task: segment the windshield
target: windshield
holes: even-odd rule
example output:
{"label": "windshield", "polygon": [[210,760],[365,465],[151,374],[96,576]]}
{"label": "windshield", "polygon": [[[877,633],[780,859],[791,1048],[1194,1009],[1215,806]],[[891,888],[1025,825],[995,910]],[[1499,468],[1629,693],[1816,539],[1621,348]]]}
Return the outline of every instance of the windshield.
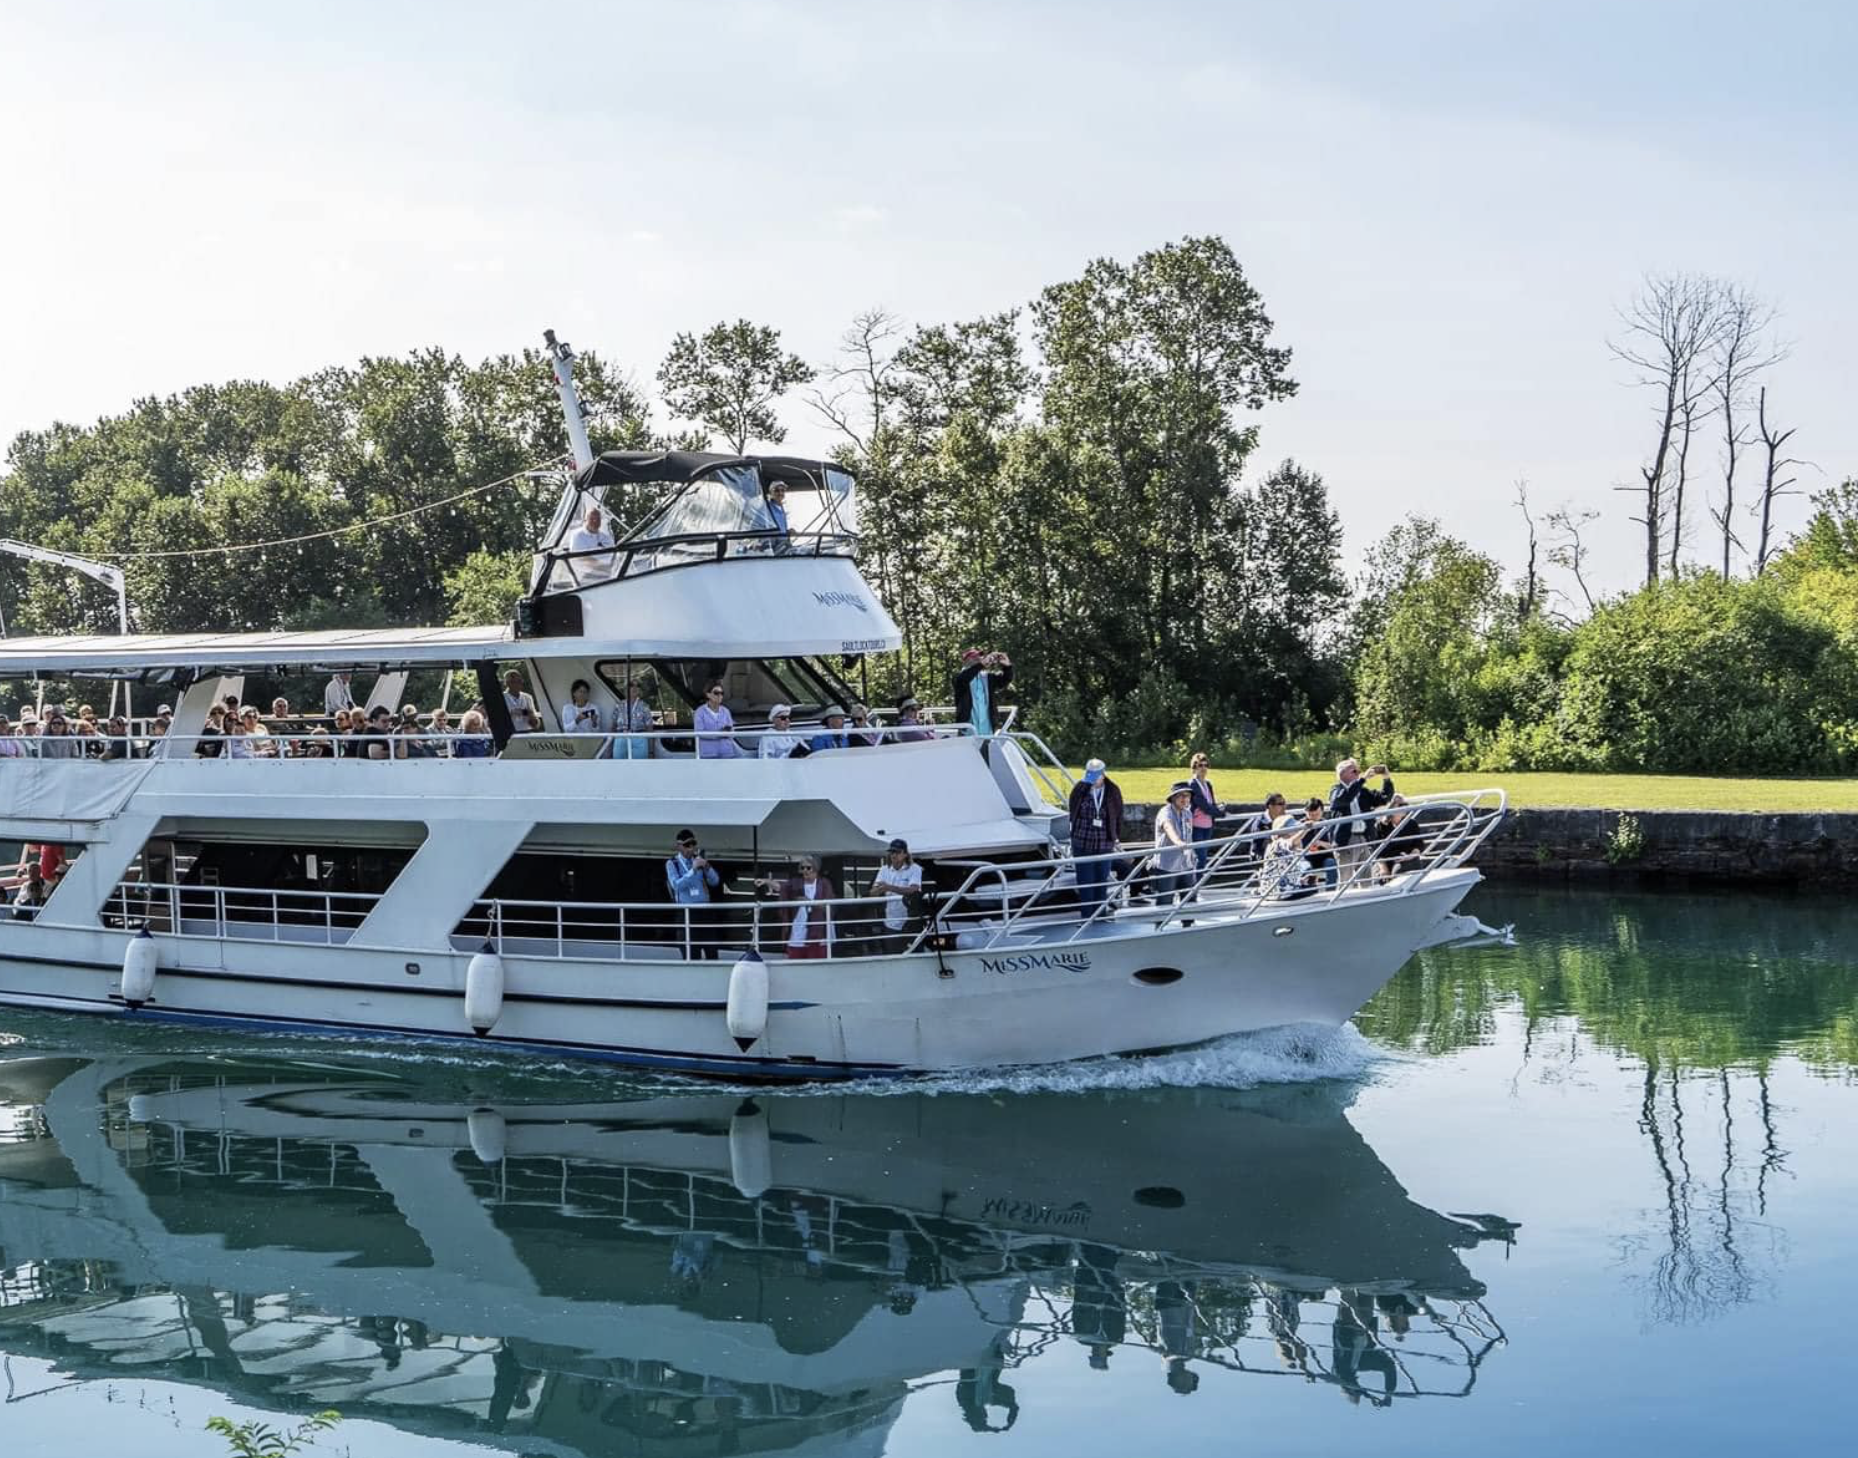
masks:
{"label": "windshield", "polygon": [[626,540],[632,541],[728,533],[768,531],[774,529],[757,473],[751,465],[723,467],[688,484],[657,514]]}

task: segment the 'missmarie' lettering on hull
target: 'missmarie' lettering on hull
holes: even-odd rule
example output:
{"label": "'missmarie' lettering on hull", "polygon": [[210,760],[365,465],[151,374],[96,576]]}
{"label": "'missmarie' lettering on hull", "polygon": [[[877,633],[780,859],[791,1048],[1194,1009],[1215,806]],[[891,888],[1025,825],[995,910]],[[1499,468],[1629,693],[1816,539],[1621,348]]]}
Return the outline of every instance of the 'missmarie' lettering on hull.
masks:
{"label": "'missmarie' lettering on hull", "polygon": [[1002,975],[1033,970],[1056,970],[1082,973],[1091,967],[1091,959],[1086,952],[1060,952],[1056,953],[1029,953],[1002,957],[980,958],[983,971]]}
{"label": "'missmarie' lettering on hull", "polygon": [[865,600],[856,593],[840,590],[814,591],[813,596],[820,605],[830,607],[836,606],[851,607],[862,613],[868,613],[870,609]]}
{"label": "'missmarie' lettering on hull", "polygon": [[1080,1229],[1088,1226],[1093,1214],[1091,1206],[1085,1201],[1075,1201],[1067,1206],[1032,1200],[1017,1200],[1004,1197],[991,1197],[983,1205],[980,1218],[984,1220],[991,1218],[1018,1224]]}

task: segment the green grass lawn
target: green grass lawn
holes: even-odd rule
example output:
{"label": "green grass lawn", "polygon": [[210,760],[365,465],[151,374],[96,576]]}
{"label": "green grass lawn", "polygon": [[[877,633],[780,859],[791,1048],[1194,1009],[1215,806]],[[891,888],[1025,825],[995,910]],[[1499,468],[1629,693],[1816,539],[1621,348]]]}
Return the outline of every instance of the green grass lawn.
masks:
{"label": "green grass lawn", "polygon": [[[1495,787],[1507,791],[1512,806],[1743,811],[1858,811],[1858,779],[1762,779],[1689,776],[1534,773],[1395,773],[1395,784],[1404,792],[1417,794]],[[1328,793],[1334,774],[1313,770],[1213,769],[1212,778],[1221,800],[1259,803],[1270,790],[1280,791],[1292,800]],[[1123,769],[1112,765],[1109,771],[1129,803],[1159,803],[1174,780],[1186,777],[1186,769]]]}

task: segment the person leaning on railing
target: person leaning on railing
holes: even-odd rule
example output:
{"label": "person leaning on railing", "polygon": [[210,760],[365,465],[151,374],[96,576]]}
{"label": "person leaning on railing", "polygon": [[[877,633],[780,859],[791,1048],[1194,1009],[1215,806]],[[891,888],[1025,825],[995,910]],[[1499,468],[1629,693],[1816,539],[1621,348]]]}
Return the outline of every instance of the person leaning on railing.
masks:
{"label": "person leaning on railing", "polygon": [[28,750],[23,738],[18,735],[8,717],[4,713],[0,713],[0,758],[26,757]]}

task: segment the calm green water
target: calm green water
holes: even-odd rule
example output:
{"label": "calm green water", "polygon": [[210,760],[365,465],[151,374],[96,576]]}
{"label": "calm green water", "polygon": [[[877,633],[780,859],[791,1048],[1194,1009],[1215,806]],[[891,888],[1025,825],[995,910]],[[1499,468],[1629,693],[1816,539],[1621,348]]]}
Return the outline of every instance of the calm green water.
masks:
{"label": "calm green water", "polygon": [[225,1036],[0,1013],[0,1452],[211,1456],[226,1450],[200,1429],[216,1412],[281,1424],[330,1406],[346,1419],[315,1451],[372,1455],[1057,1454],[1220,1453],[1741,1453],[1838,1448],[1850,1438],[1842,1361],[1858,1286],[1850,1229],[1858,1204],[1858,912],[1824,900],[1750,898],[1482,892],[1471,910],[1518,927],[1521,946],[1427,953],[1340,1035],[1249,1039],[1175,1057],[871,1094],[741,1094],[580,1066],[407,1057],[375,1046]]}

